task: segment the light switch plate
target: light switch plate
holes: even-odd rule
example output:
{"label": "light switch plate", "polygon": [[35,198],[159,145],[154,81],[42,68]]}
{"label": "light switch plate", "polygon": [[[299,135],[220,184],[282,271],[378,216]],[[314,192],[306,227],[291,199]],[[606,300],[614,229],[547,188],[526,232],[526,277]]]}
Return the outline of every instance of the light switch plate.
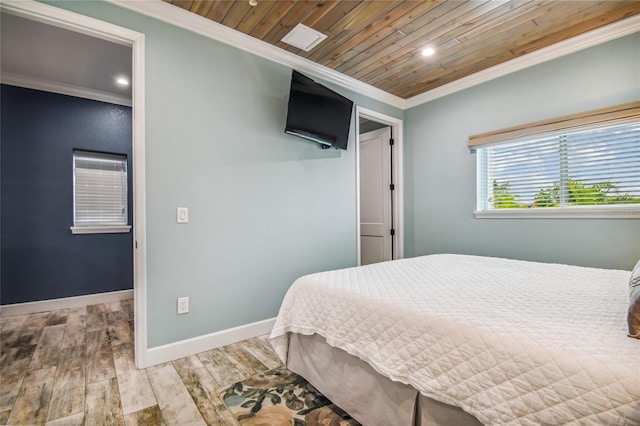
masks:
{"label": "light switch plate", "polygon": [[176,217],[177,223],[184,223],[184,224],[188,223],[188,208],[184,207],[177,207],[176,212]]}

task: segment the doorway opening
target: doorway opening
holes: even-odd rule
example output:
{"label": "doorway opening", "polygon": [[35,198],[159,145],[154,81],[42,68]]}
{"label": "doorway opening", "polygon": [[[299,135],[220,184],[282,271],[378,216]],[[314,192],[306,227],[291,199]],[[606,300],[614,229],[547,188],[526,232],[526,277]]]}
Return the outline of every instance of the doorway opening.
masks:
{"label": "doorway opening", "polygon": [[362,265],[403,258],[403,213],[402,200],[403,196],[402,167],[402,120],[359,107],[356,107],[356,117],[357,141],[356,145],[357,179],[357,264]]}
{"label": "doorway opening", "polygon": [[[132,180],[133,235],[131,247],[133,254],[134,333],[136,366],[145,368],[147,347],[146,328],[146,242],[145,179],[144,155],[145,151],[144,123],[144,35],[134,31],[59,8],[36,2],[5,2],[0,5],[0,12],[36,23],[44,24],[43,29],[54,27],[97,40],[104,41],[130,49],[131,94],[129,98],[132,116],[131,132]],[[101,89],[75,85],[71,82],[67,82],[51,78],[44,79],[42,77],[29,79],[38,83],[50,83],[43,86],[30,86],[35,89],[118,104],[123,97],[117,94],[113,95]],[[99,74],[97,70],[90,70],[91,75]],[[14,80],[11,85],[23,85]],[[3,71],[3,80],[7,77]]]}

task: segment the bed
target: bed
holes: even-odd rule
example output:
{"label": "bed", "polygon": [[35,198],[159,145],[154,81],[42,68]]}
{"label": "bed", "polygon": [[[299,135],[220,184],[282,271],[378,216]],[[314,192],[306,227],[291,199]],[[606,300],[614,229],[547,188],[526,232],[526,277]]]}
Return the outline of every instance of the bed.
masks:
{"label": "bed", "polygon": [[626,313],[629,299],[629,272],[464,255],[432,255],[308,275],[297,280],[287,292],[269,339],[273,347],[290,369],[301,375],[364,425],[589,424],[640,425],[640,340],[627,337]]}

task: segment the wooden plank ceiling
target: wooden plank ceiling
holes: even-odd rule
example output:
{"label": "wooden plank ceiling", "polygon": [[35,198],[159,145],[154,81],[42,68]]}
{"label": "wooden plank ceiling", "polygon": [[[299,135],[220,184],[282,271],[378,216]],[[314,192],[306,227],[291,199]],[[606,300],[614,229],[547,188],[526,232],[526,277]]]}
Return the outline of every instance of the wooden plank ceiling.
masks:
{"label": "wooden plank ceiling", "polygon": [[[323,65],[405,99],[425,92],[474,73],[583,33],[640,13],[640,1],[581,1],[575,0],[555,1],[523,0],[419,1],[257,0],[257,6],[251,6],[248,0],[163,0],[177,6]],[[309,53],[279,41],[299,22],[329,36]],[[437,52],[431,57],[421,56],[421,49],[431,45]]]}

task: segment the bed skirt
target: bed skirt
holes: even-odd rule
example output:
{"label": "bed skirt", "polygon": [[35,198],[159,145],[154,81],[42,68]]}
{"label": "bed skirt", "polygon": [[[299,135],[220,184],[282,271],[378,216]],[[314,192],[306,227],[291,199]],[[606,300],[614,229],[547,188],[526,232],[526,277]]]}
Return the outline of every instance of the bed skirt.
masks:
{"label": "bed skirt", "polygon": [[309,336],[291,332],[289,343],[287,365],[289,369],[302,376],[334,403],[343,409],[363,425],[368,426],[384,425],[411,426],[447,426],[451,425],[468,426],[482,425],[477,419],[460,408],[439,402],[422,395],[412,386],[390,380],[376,372],[370,365],[340,349],[328,345],[323,337],[317,334]]}

